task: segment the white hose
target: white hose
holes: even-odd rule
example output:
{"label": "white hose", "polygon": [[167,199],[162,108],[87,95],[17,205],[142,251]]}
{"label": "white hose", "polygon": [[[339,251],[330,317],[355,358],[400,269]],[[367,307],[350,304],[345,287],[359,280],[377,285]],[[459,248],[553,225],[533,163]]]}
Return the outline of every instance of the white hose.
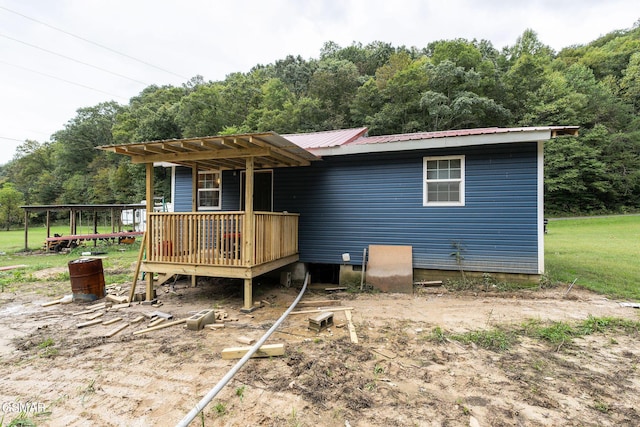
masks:
{"label": "white hose", "polygon": [[283,314],[272,326],[256,343],[236,364],[196,405],[175,427],[187,427],[206,406],[222,389],[264,343],[279,326],[295,307],[305,292],[309,278],[308,273],[305,278],[303,286],[299,294],[295,300],[287,310]]}

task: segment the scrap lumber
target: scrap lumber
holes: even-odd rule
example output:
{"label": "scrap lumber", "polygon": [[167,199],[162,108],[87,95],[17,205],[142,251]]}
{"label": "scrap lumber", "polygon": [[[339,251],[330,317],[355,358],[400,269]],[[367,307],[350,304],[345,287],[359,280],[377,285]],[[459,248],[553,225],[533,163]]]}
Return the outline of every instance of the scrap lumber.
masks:
{"label": "scrap lumber", "polygon": [[126,308],[130,307],[130,303],[128,302],[125,303],[115,304],[111,306],[109,310],[111,311],[115,311],[120,309],[122,308]]}
{"label": "scrap lumber", "polygon": [[89,321],[77,324],[77,328],[82,328],[95,325],[103,323],[101,319],[95,319]]}
{"label": "scrap lumber", "polygon": [[104,314],[104,312],[99,312],[97,313],[93,313],[93,314],[86,317],[85,319],[91,321],[89,320],[93,320],[103,316]]}
{"label": "scrap lumber", "polygon": [[103,337],[107,338],[111,337],[115,335],[121,331],[129,326],[128,322],[123,324],[119,326],[104,334]]}
{"label": "scrap lumber", "polygon": [[105,321],[102,322],[102,324],[106,326],[106,325],[110,325],[118,322],[122,320],[122,318],[119,317]]}
{"label": "scrap lumber", "polygon": [[358,344],[358,339],[355,328],[352,321],[351,311],[347,309],[344,313],[347,320],[347,324],[350,335],[351,342],[357,344]]}
{"label": "scrap lumber", "polygon": [[6,271],[14,269],[22,268],[26,268],[28,266],[26,265],[10,265],[12,266],[8,266],[0,267],[0,271]]}
{"label": "scrap lumber", "polygon": [[71,295],[66,295],[63,297],[59,298],[59,299],[47,302],[41,304],[42,307],[46,307],[58,304],[67,304],[72,302],[73,300],[73,296]]}
{"label": "scrap lumber", "polygon": [[354,307],[323,307],[325,308],[320,308],[313,310],[306,310],[294,312],[291,312],[290,315],[302,314],[317,313],[327,311],[337,311],[354,310]]}
{"label": "scrap lumber", "polygon": [[177,325],[186,323],[186,319],[180,319],[182,320],[178,320],[171,322],[165,323],[152,327],[148,327],[148,328],[133,332],[133,335],[137,335],[142,334],[153,331]]}
{"label": "scrap lumber", "polygon": [[166,321],[168,319],[163,318],[159,318],[149,323],[149,327],[154,327]]}
{"label": "scrap lumber", "polygon": [[421,286],[427,286],[427,287],[431,286],[438,287],[436,286],[440,286],[444,283],[440,280],[435,280],[437,281],[417,281],[413,283],[414,285]]}
{"label": "scrap lumber", "polygon": [[332,291],[337,291],[346,290],[349,288],[345,287],[326,287],[328,288],[324,288],[324,290],[329,292]]}
{"label": "scrap lumber", "polygon": [[142,238],[138,256],[135,270],[132,283],[130,290],[128,301],[134,301],[134,296],[139,274],[142,261],[146,246],[147,240],[147,231],[144,231]]}
{"label": "scrap lumber", "polygon": [[41,304],[42,307],[46,307],[54,305],[59,304],[61,303],[61,299],[57,299],[59,300],[55,300],[47,302]]}
{"label": "scrap lumber", "polygon": [[94,311],[100,309],[106,308],[107,307],[107,303],[105,302],[100,302],[86,307],[87,310],[91,310]]}
{"label": "scrap lumber", "polygon": [[244,336],[240,336],[235,339],[242,344],[251,345],[255,343],[255,339]]}
{"label": "scrap lumber", "polygon": [[[252,358],[280,356],[284,356],[284,343],[278,344],[270,344],[261,346],[252,356]],[[226,348],[222,350],[222,359],[228,360],[231,359],[238,359],[243,357],[252,347],[233,347],[231,348]]]}
{"label": "scrap lumber", "polygon": [[323,307],[333,305],[340,305],[343,303],[339,300],[317,300],[315,301],[302,301],[298,302],[297,307]]}
{"label": "scrap lumber", "polygon": [[218,329],[225,328],[225,324],[223,323],[213,323],[215,324],[209,324],[204,326],[207,328],[213,330]]}
{"label": "scrap lumber", "polygon": [[133,324],[138,323],[144,320],[144,316],[142,315],[140,315],[129,322]]}
{"label": "scrap lumber", "polygon": [[110,294],[106,296],[106,300],[111,301],[117,304],[122,304],[129,301],[127,296],[119,296],[111,294]]}

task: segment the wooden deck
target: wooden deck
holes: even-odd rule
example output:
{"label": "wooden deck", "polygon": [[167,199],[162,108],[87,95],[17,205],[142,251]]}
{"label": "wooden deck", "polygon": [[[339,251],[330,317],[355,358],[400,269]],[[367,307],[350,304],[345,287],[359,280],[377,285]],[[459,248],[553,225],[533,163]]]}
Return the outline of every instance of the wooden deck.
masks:
{"label": "wooden deck", "polygon": [[[142,264],[142,271],[175,274],[248,279],[291,263],[298,260],[298,214],[266,212],[257,212],[252,215],[252,223],[254,231],[253,242],[247,242],[243,229],[245,222],[245,212],[210,213],[197,212],[187,213],[149,213],[148,228],[148,245],[146,259]],[[245,245],[249,245],[251,252],[243,250]]]}

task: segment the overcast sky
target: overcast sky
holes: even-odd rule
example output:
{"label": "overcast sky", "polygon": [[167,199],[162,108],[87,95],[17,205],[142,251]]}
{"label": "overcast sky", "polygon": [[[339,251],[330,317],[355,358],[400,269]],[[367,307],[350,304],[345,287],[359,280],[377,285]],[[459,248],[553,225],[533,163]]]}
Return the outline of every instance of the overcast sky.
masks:
{"label": "overcast sky", "polygon": [[179,86],[195,75],[202,75],[205,80],[221,81],[231,72],[248,72],[255,64],[269,64],[290,54],[316,59],[324,42],[333,41],[344,47],[355,41],[365,45],[374,41],[388,42],[395,46],[424,47],[432,41],[457,38],[490,40],[497,49],[510,45],[529,27],[537,32],[540,40],[557,51],[572,44],[585,44],[613,30],[631,28],[640,17],[640,0],[530,0],[526,2],[510,0],[146,0],[0,0],[0,165],[13,158],[17,146],[27,138],[43,142],[75,116],[77,109],[112,100],[125,104],[149,84]]}

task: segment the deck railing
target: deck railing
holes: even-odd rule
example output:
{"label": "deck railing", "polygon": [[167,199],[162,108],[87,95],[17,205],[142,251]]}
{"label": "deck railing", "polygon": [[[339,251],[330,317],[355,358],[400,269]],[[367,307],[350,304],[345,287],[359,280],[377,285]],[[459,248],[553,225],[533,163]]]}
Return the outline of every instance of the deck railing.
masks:
{"label": "deck railing", "polygon": [[147,261],[178,264],[221,266],[254,266],[296,254],[298,250],[298,214],[263,212],[255,212],[252,222],[255,236],[253,244],[253,262],[246,261],[242,251],[243,237],[244,212],[207,213],[199,212],[195,213],[151,213],[147,229],[150,239],[150,246],[147,250]]}

